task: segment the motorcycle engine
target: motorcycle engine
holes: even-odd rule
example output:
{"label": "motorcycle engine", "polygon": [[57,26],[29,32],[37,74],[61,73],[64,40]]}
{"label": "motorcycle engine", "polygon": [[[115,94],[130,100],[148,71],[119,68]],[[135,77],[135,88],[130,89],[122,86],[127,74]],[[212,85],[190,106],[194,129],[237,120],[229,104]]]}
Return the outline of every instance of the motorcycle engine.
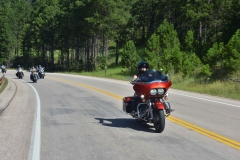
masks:
{"label": "motorcycle engine", "polygon": [[147,115],[148,111],[148,106],[145,104],[143,104],[139,106],[138,109],[140,117],[141,118],[142,118]]}

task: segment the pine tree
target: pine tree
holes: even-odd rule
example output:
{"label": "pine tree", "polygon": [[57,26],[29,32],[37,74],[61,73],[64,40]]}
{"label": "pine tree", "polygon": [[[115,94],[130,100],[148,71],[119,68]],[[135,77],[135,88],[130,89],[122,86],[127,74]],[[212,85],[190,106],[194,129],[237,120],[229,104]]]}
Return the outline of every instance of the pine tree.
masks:
{"label": "pine tree", "polygon": [[138,56],[136,52],[136,48],[134,42],[131,40],[127,42],[123,49],[122,56],[121,65],[127,68],[128,68],[132,75],[135,70],[138,58]]}
{"label": "pine tree", "polygon": [[157,69],[163,69],[167,72],[173,70],[176,72],[178,72],[182,70],[182,54],[180,50],[180,44],[179,40],[177,36],[177,32],[174,29],[173,25],[164,20],[157,30],[157,32],[151,36],[150,40],[148,42],[147,47],[145,50],[147,57],[148,60],[153,67]]}
{"label": "pine tree", "polygon": [[184,77],[189,76],[193,76],[194,69],[195,70],[199,68],[197,67],[201,67],[201,60],[197,56],[195,52],[194,44],[196,44],[194,37],[194,34],[191,30],[187,32],[185,39],[184,47],[183,62],[183,69]]}
{"label": "pine tree", "polygon": [[238,29],[234,35],[232,37],[226,46],[226,51],[223,57],[223,64],[224,68],[230,72],[235,72],[240,70],[240,29]]}

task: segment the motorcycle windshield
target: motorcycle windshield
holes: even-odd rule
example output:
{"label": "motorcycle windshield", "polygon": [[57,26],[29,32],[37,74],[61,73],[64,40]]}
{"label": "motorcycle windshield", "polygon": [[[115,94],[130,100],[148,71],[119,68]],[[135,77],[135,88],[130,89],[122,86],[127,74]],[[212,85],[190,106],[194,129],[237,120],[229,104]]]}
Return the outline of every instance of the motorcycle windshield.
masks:
{"label": "motorcycle windshield", "polygon": [[148,70],[150,71],[146,71],[143,75],[139,77],[140,82],[149,82],[158,81],[162,81],[164,82],[168,81],[168,77],[161,72],[157,70]]}

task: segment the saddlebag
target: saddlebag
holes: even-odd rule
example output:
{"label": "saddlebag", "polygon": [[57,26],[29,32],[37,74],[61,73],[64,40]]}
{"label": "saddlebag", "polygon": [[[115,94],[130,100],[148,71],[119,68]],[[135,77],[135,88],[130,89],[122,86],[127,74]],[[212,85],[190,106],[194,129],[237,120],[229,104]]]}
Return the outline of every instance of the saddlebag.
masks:
{"label": "saddlebag", "polygon": [[134,97],[132,96],[128,96],[130,97],[124,97],[123,100],[123,111],[127,113],[131,113],[132,112],[132,108]]}

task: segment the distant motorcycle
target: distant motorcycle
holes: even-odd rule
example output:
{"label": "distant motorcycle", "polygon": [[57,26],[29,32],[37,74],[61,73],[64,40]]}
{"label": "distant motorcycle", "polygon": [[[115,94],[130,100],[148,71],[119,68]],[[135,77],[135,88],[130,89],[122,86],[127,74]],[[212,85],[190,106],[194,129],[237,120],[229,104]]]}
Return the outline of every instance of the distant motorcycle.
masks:
{"label": "distant motorcycle", "polygon": [[43,67],[41,68],[39,68],[38,73],[40,79],[44,79],[45,75],[44,69],[46,68]]}
{"label": "distant motorcycle", "polygon": [[7,71],[5,66],[3,64],[0,68],[1,68],[2,73],[6,73],[6,71]]}
{"label": "distant motorcycle", "polygon": [[22,68],[18,68],[17,71],[16,76],[20,79],[22,79],[24,76]]}
{"label": "distant motorcycle", "polygon": [[35,70],[30,70],[31,74],[30,75],[30,79],[35,83],[37,83],[37,78],[38,80],[37,75],[38,74],[36,70],[34,69]]}

